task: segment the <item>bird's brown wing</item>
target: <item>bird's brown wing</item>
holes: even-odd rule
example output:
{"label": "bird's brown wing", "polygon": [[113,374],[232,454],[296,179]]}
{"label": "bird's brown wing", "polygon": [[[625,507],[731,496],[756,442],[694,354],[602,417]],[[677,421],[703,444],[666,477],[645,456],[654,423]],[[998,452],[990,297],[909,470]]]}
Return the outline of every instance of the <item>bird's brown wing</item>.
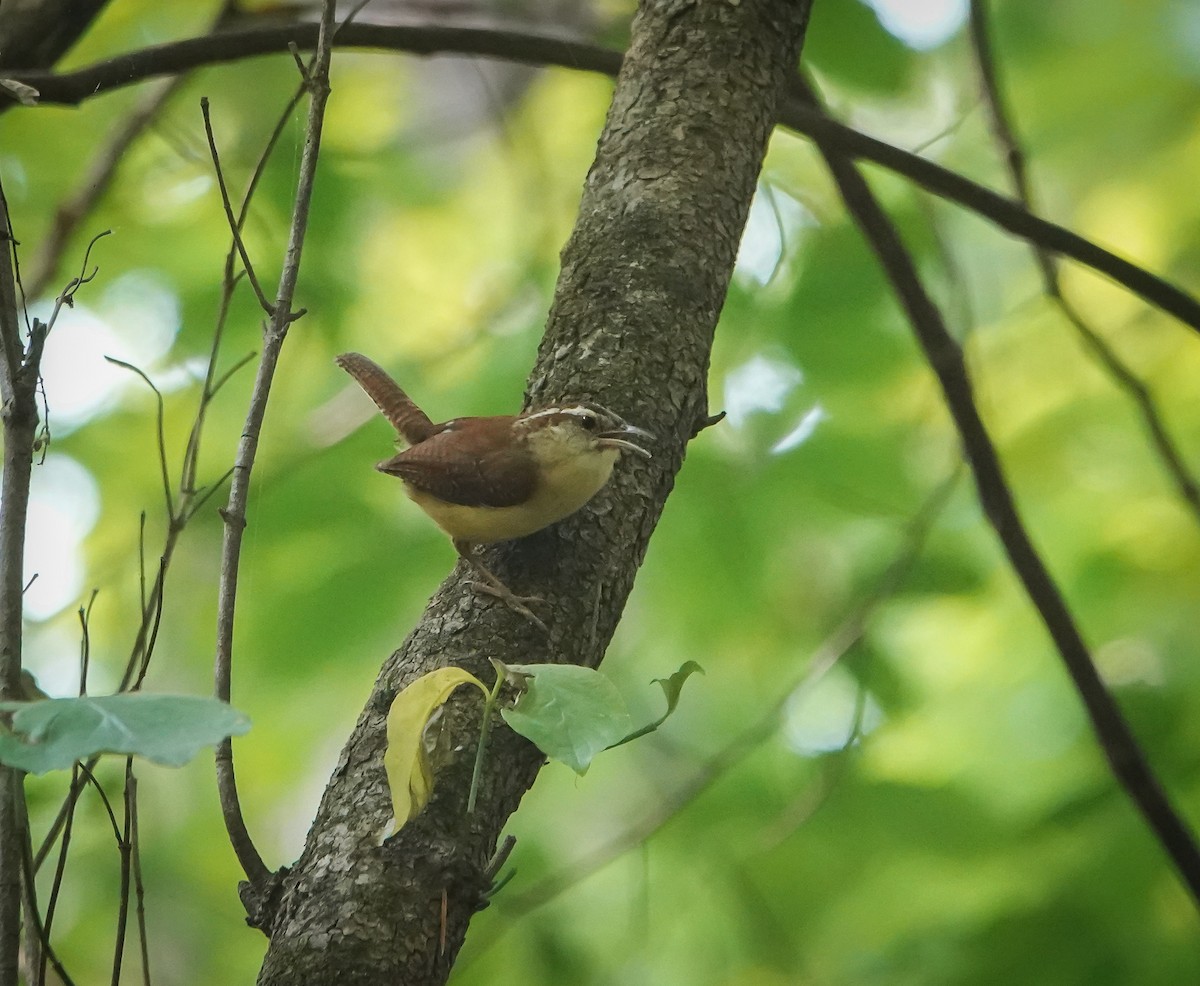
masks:
{"label": "bird's brown wing", "polygon": [[536,488],[537,479],[532,460],[527,454],[516,454],[506,440],[511,434],[511,417],[457,419],[434,427],[439,429],[426,440],[379,464],[376,469],[403,480],[414,488],[446,502],[466,506],[499,507],[515,506],[528,500]]}

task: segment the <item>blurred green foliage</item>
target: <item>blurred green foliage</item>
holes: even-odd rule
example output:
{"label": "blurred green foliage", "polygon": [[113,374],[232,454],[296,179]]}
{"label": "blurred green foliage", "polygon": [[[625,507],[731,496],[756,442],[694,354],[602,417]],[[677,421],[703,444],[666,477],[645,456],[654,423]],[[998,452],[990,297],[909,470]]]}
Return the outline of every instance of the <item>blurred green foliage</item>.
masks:
{"label": "blurred green foliage", "polygon": [[[956,468],[959,448],[928,368],[807,142],[776,134],[712,361],[712,402],[731,418],[694,441],[605,666],[642,721],[659,714],[647,682],[694,658],[705,667],[662,732],[600,757],[584,780],[551,764],[513,819],[515,878],[476,920],[454,983],[923,986],[932,983],[1174,986],[1200,980],[1196,909],[1105,765],[1059,662],[962,479],[938,515],[909,577],[869,613],[865,637],[820,684],[788,701],[823,639],[859,607],[910,537],[912,517]],[[233,697],[255,726],[235,747],[249,827],[270,866],[291,863],[381,660],[399,643],[454,560],[450,545],[371,465],[390,453],[390,429],[367,414],[331,357],[358,348],[388,367],[435,417],[516,409],[550,300],[557,263],[611,91],[608,81],[579,74],[388,54],[337,54],[330,117],[297,302],[309,310],[288,339],[260,450],[240,580]],[[1186,817],[1200,820],[1200,530],[1174,494],[1130,406],[1042,293],[1028,250],[965,213],[871,170],[968,352],[981,404],[1028,522],[1147,751]],[[241,189],[296,79],[290,58],[264,58],[197,72],[130,152],[53,283],[76,271],[88,236],[112,228],[93,256],[101,271],[50,338],[46,382],[54,438],[46,468],[68,456],[95,478],[98,505],[45,480],[37,502],[99,517],[80,534],[85,573],[70,581],[75,552],[51,510],[32,534],[45,608],[28,626],[28,662],[50,694],[77,691],[78,605],[99,588],[91,619],[91,687],[112,687],[130,647],[138,608],[138,513],[146,511],[147,564],[152,574],[164,526],[151,394],[125,375],[73,420],[56,419],[55,407],[106,371],[100,348],[139,364],[164,391],[170,468],[177,473],[213,331],[227,231],[212,178],[197,101],[207,94],[229,182]],[[997,56],[1043,213],[1199,292],[1200,16],[1179,0],[994,4]],[[1006,187],[963,29],[919,51],[890,34],[859,0],[818,1],[807,51],[832,107],[852,123],[997,187]],[[209,759],[177,771],[138,766],[151,964],[158,985],[251,981],[264,948],[237,901],[238,870],[220,823]],[[15,110],[2,117],[1,168],[26,266],[92,156],[141,96],[129,89],[68,109]],[[1189,331],[1083,270],[1064,269],[1068,295],[1154,392],[1187,458],[1200,469],[1200,344]],[[221,494],[189,526],[172,563],[150,689],[201,694],[210,691]],[[110,962],[119,863],[101,805],[87,793],[75,826],[54,941],[77,982],[101,981]],[[285,239],[303,117],[297,112],[267,170],[246,231],[260,277],[272,287]],[[207,11],[115,3],[68,61],[72,66],[204,27]],[[232,462],[253,370],[241,370],[211,406],[201,457],[201,481],[214,483]],[[528,895],[660,812],[666,826],[530,913]],[[782,703],[783,713],[695,798],[674,806],[674,791]],[[258,347],[259,312],[240,289],[222,346],[223,368]],[[62,795],[61,778],[27,782],[35,823],[43,832]],[[98,771],[117,797],[120,764]]]}

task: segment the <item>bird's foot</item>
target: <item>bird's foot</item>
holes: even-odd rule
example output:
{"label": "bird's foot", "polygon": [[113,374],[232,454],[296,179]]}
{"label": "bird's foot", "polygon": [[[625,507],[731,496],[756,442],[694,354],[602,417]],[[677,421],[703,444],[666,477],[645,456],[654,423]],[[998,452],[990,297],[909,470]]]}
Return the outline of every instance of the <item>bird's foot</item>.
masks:
{"label": "bird's foot", "polygon": [[496,579],[496,582],[480,581],[471,581],[470,585],[477,591],[490,595],[501,600],[511,609],[530,620],[545,633],[550,633],[545,623],[529,609],[527,604],[544,602],[544,598],[537,596],[520,596],[515,594]]}

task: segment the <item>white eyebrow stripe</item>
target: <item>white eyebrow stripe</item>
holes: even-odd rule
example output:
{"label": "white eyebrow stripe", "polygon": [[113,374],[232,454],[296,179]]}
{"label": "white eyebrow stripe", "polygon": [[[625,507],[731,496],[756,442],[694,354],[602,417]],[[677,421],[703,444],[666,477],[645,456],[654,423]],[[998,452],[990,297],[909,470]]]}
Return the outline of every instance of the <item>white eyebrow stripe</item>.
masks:
{"label": "white eyebrow stripe", "polygon": [[610,417],[620,421],[621,419],[613,413],[596,407],[582,404],[568,406],[550,407],[524,415],[524,420],[529,421],[549,416],[567,415],[579,418],[602,418]]}

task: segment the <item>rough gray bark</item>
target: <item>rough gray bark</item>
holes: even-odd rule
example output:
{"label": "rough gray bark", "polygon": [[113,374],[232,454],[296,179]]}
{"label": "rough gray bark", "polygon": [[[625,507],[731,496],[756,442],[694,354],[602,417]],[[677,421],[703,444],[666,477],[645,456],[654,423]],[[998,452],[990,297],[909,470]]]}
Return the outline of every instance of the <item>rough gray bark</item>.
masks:
{"label": "rough gray bark", "polygon": [[706,376],[712,339],[783,85],[795,66],[810,3],[788,0],[646,0],[642,6],[563,263],[556,299],[529,386],[527,403],[543,404],[565,398],[594,398],[660,436],[652,463],[624,461],[610,486],[583,512],[539,535],[491,550],[486,562],[514,592],[542,595],[549,638],[502,604],[465,591],[462,568],[434,595],[417,629],[387,661],[334,772],[300,860],[271,887],[245,888],[250,915],[272,936],[260,984],[433,984],[445,981],[488,884],[487,864],[502,827],[541,768],[541,754],[501,724],[494,732],[475,814],[464,808],[479,721],[474,696],[451,700],[446,718],[447,752],[430,805],[397,836],[379,844],[391,811],[382,765],[386,711],[398,688],[435,667],[454,663],[491,682],[490,656],[512,663],[547,661],[599,664],[690,440],[707,414]]}

